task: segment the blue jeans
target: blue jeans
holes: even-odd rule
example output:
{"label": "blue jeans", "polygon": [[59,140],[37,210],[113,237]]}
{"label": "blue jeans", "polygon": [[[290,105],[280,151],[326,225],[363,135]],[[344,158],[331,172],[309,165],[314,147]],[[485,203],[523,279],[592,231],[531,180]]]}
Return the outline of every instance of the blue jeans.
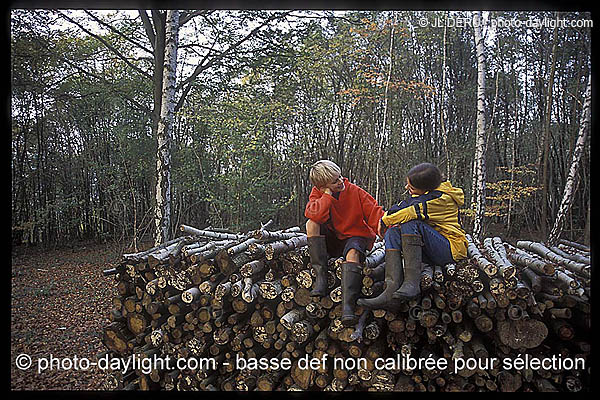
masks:
{"label": "blue jeans", "polygon": [[424,244],[423,249],[423,262],[430,265],[434,265],[443,266],[449,263],[454,263],[449,242],[445,237],[425,222],[418,220],[412,220],[398,226],[393,226],[388,229],[385,234],[385,249],[397,249],[402,250],[401,234],[413,234],[420,235]]}

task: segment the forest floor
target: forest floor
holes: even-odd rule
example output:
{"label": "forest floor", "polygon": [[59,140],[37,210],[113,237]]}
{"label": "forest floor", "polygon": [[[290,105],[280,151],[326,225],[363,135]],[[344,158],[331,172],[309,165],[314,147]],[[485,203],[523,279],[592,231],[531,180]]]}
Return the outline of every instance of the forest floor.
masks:
{"label": "forest floor", "polygon": [[[112,297],[117,294],[114,280],[110,277],[103,277],[102,270],[114,267],[120,256],[120,252],[114,245],[83,243],[70,248],[53,250],[19,247],[12,250],[11,309],[11,390],[102,390],[105,373],[95,365],[87,369],[85,358],[90,362],[97,362],[97,355],[106,349],[101,340],[102,328],[108,324]],[[21,363],[27,361],[27,357],[20,354],[26,354],[32,361],[31,367],[24,369],[17,368],[17,357]],[[45,360],[51,361],[55,361],[43,370]]]}

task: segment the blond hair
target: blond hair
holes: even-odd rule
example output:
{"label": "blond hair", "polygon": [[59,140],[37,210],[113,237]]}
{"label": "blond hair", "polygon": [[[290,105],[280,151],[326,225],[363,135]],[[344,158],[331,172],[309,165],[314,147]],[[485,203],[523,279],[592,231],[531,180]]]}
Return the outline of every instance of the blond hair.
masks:
{"label": "blond hair", "polygon": [[339,166],[333,162],[329,160],[319,160],[311,166],[309,177],[312,184],[318,188],[326,185],[332,182],[336,178],[341,175],[341,170]]}

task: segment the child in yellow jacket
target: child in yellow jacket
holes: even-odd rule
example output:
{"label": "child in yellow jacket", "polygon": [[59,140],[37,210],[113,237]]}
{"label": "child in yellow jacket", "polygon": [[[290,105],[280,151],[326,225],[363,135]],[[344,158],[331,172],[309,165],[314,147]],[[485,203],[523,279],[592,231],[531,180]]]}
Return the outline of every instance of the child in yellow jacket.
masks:
{"label": "child in yellow jacket", "polygon": [[[391,298],[409,300],[420,294],[420,285],[421,263],[443,266],[467,258],[467,243],[465,232],[460,225],[459,214],[459,207],[464,204],[464,194],[462,189],[453,187],[449,181],[442,182],[441,172],[434,164],[423,163],[414,167],[408,172],[405,186],[411,196],[389,209],[380,220],[379,234],[385,238],[386,258],[386,289],[375,299],[361,299],[358,304],[372,308],[377,308],[389,302]],[[404,268],[402,268],[402,259],[404,259]]]}

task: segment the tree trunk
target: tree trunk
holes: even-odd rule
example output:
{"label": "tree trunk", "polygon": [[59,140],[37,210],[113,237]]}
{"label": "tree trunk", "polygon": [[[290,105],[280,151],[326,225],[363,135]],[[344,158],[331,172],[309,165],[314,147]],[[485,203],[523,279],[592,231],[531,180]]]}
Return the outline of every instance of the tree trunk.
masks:
{"label": "tree trunk", "polygon": [[584,237],[583,242],[584,244],[589,246],[590,242],[590,207],[589,200],[587,206],[586,218],[586,222],[584,230]]}
{"label": "tree trunk", "polygon": [[542,171],[542,206],[540,223],[541,227],[542,237],[546,237],[547,231],[546,221],[547,219],[548,187],[548,160],[550,136],[550,125],[552,109],[552,92],[556,61],[557,39],[557,28],[554,28],[553,44],[552,51],[552,57],[546,100],[546,112],[544,124],[544,132],[543,155],[541,173]]}
{"label": "tree trunk", "polygon": [[170,160],[171,156],[170,151],[172,133],[174,121],[175,92],[178,38],[179,30],[179,11],[170,9],[167,13],[167,21],[165,39],[165,53],[163,75],[162,102],[157,134],[157,179],[156,183],[155,244],[160,244],[168,239],[170,226],[171,190],[170,174],[171,164]]}
{"label": "tree trunk", "polygon": [[571,206],[573,198],[576,175],[586,141],[586,137],[591,123],[591,76],[589,76],[585,95],[580,126],[577,141],[573,153],[572,161],[564,190],[562,199],[556,220],[549,236],[548,241],[550,245],[556,244],[563,229],[565,218]]}
{"label": "tree trunk", "polygon": [[512,203],[513,199],[514,173],[515,168],[516,164],[516,154],[515,150],[517,137],[517,132],[519,131],[518,118],[518,112],[519,108],[518,101],[518,88],[515,84],[515,107],[514,126],[511,144],[511,156],[510,179],[510,184],[509,191],[511,194],[509,198],[507,217],[506,235],[509,235],[511,228],[511,216],[513,205]]}
{"label": "tree trunk", "polygon": [[[446,115],[448,107],[445,94],[446,76],[446,44],[447,28],[445,24],[444,28],[443,41],[443,55],[442,74],[442,78],[440,100],[440,121],[441,129],[443,137],[444,148],[444,152],[446,159],[446,179],[451,181],[450,155],[448,145],[448,133],[446,129]],[[448,15],[448,12],[445,14]]]}
{"label": "tree trunk", "polygon": [[380,196],[380,164],[382,156],[381,151],[382,153],[383,146],[385,139],[387,119],[388,109],[388,91],[391,75],[393,64],[393,47],[395,23],[395,18],[392,22],[390,33],[390,44],[389,51],[390,63],[388,71],[387,78],[385,83],[384,100],[384,112],[382,125],[381,136],[378,151],[378,155],[376,161],[376,186],[375,197],[378,202],[381,202],[382,200]]}
{"label": "tree trunk", "polygon": [[486,128],[485,113],[485,49],[481,29],[481,17],[480,12],[474,12],[474,30],[476,49],[478,70],[477,89],[477,130],[475,156],[475,160],[474,164],[475,172],[474,176],[475,182],[474,186],[475,190],[473,198],[475,202],[475,212],[473,232],[473,239],[478,242],[483,234],[483,219],[485,211],[485,193],[486,179],[485,150],[486,146],[485,139]]}

